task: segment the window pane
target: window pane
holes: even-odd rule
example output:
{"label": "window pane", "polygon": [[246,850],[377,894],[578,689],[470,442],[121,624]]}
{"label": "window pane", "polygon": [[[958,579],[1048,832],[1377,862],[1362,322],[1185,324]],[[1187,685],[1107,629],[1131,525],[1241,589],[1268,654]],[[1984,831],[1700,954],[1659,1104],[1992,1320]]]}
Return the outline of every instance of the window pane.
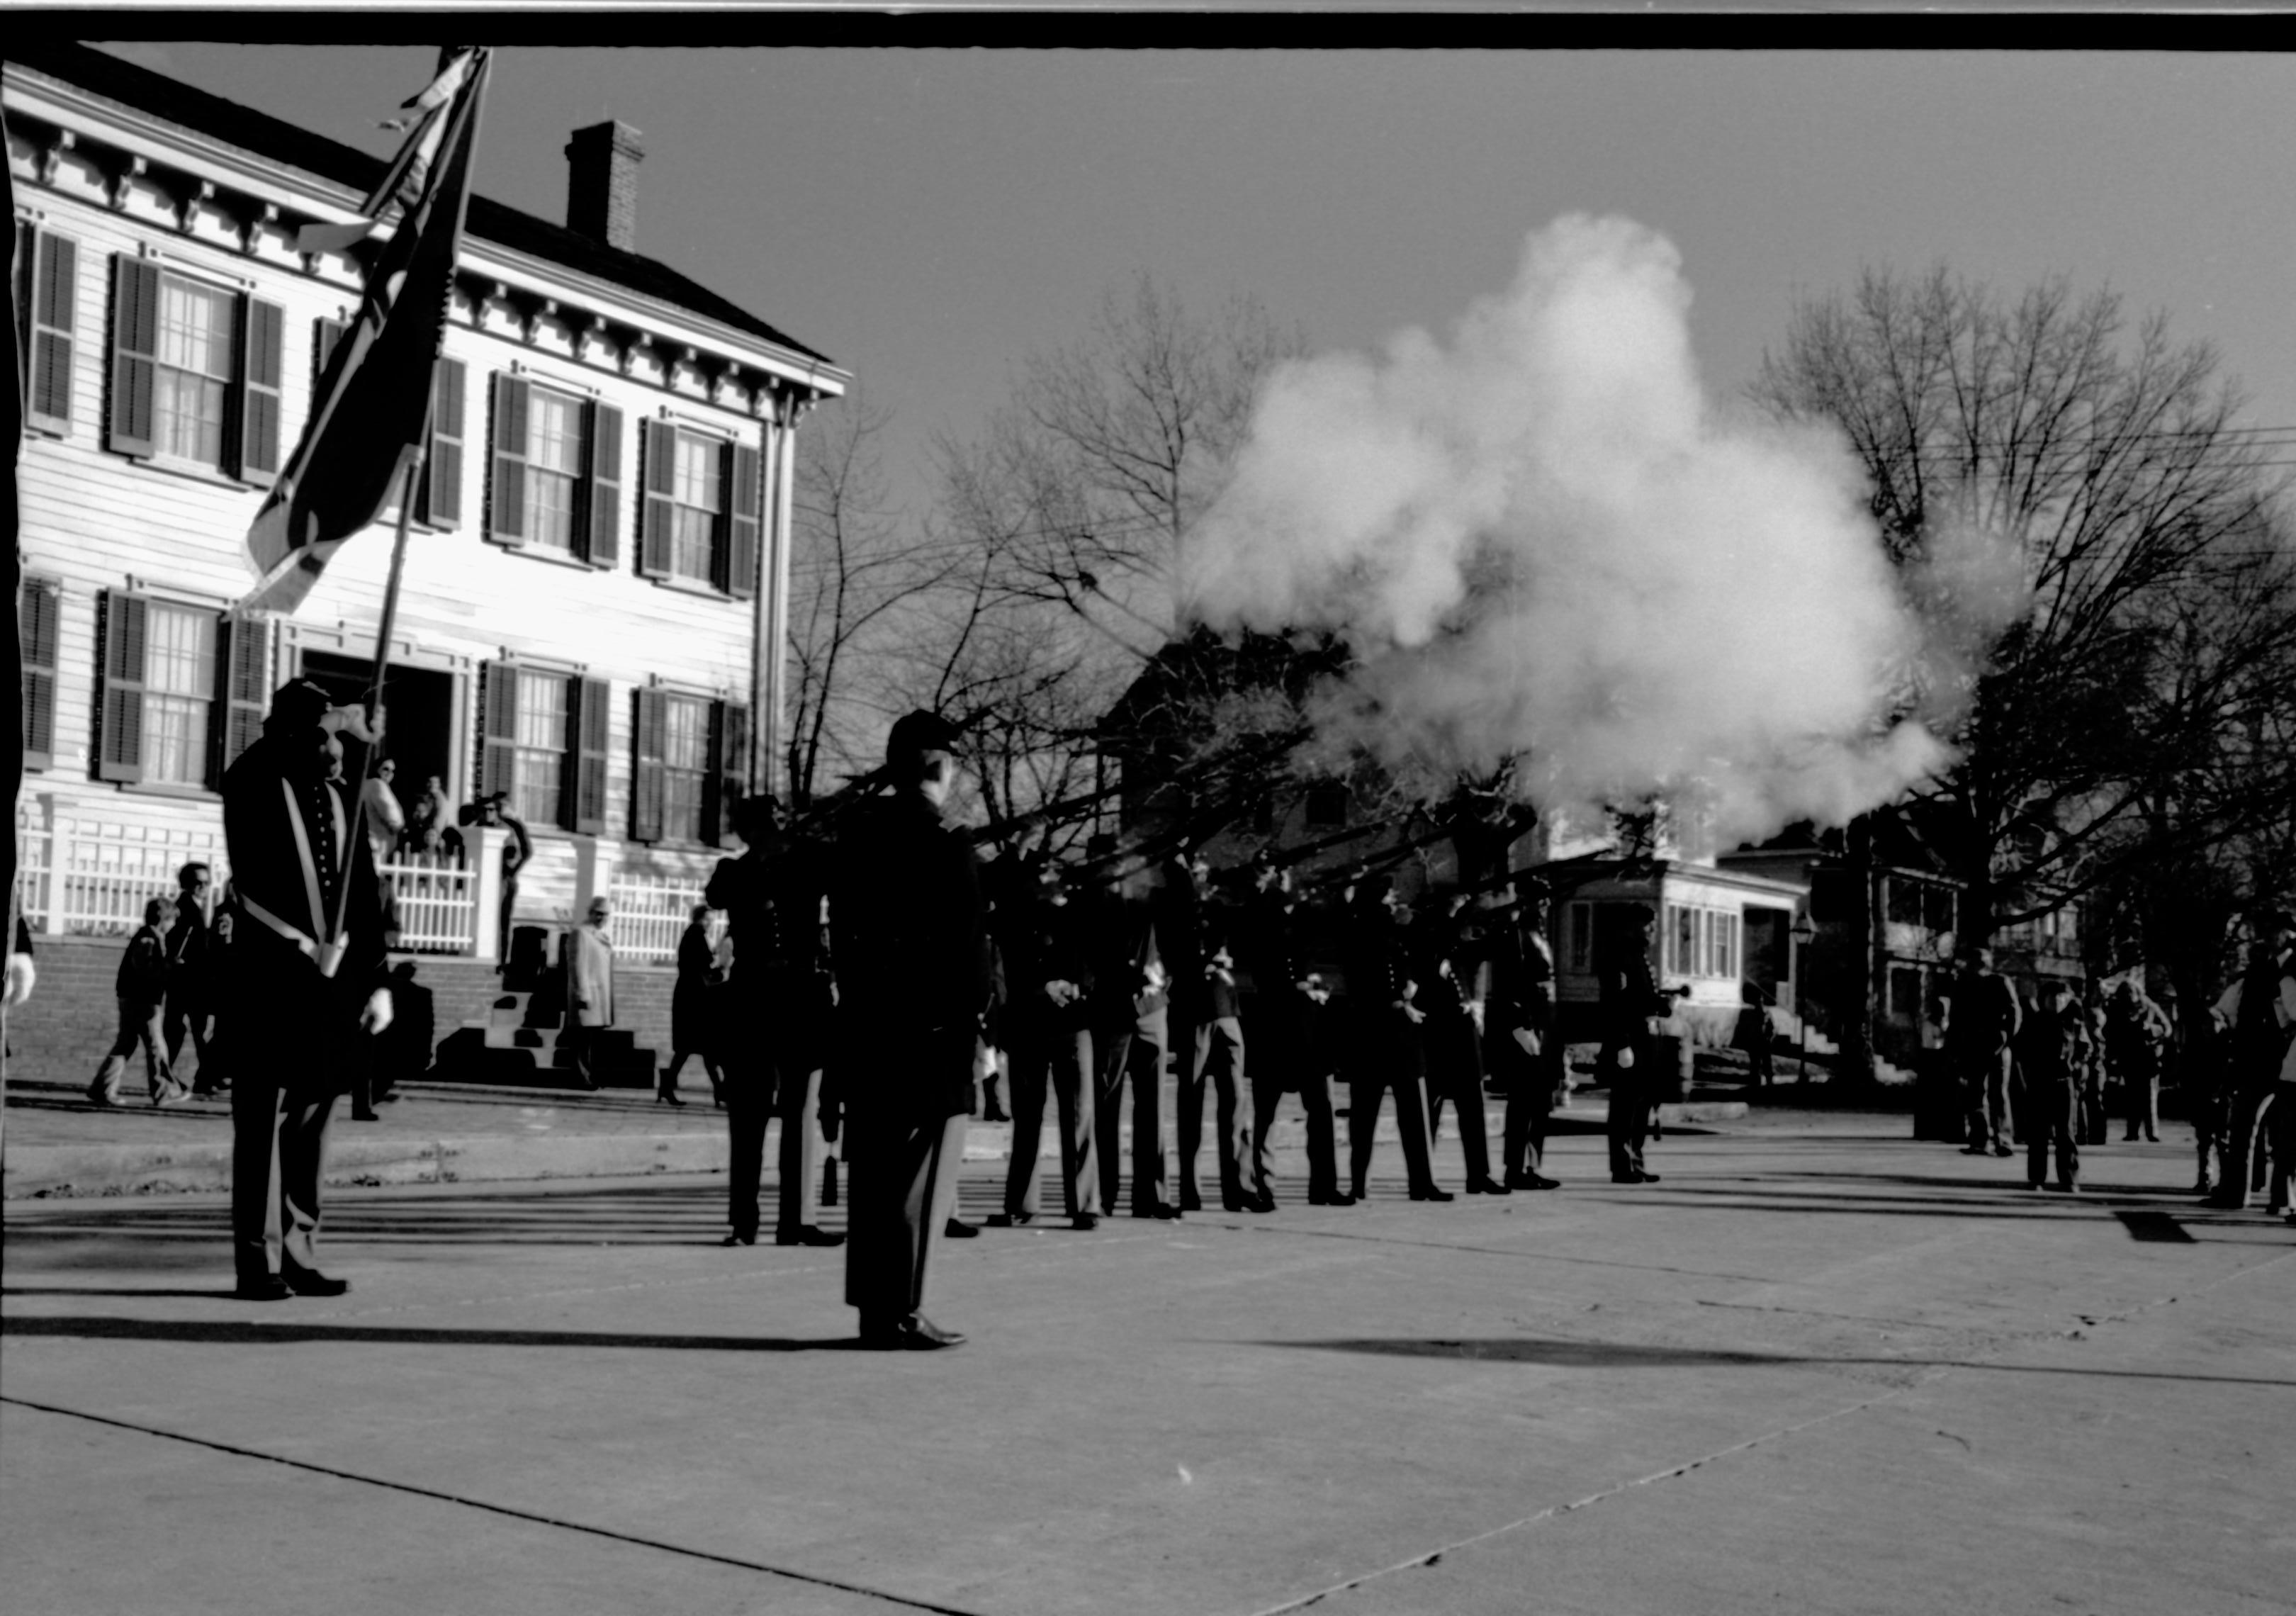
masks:
{"label": "window pane", "polygon": [[1697,913],[1686,906],[1676,906],[1673,911],[1674,918],[1672,959],[1668,969],[1677,974],[1691,974],[1695,972],[1697,956]]}
{"label": "window pane", "polygon": [[678,435],[676,455],[676,501],[680,504],[715,513],[719,508],[718,485],[720,448],[717,442]]}
{"label": "window pane", "polygon": [[567,680],[546,675],[521,674],[518,683],[518,715],[516,737],[519,746],[562,751],[565,739]]}
{"label": "window pane", "polygon": [[521,748],[515,754],[513,799],[518,817],[530,824],[556,823],[560,809],[562,760],[558,753]]}
{"label": "window pane", "polygon": [[160,365],[227,381],[231,373],[232,304],[228,294],[162,276],[157,357]]}
{"label": "window pane", "polygon": [[664,769],[664,836],[673,840],[699,841],[701,833],[702,775],[673,768]]}
{"label": "window pane", "polygon": [[160,366],[154,375],[155,450],[160,454],[219,466],[226,386],[223,382]]}
{"label": "window pane", "polygon": [[676,575],[704,582],[711,581],[715,573],[712,564],[716,520],[709,513],[676,505],[673,529],[672,570]]}
{"label": "window pane", "polygon": [[147,645],[144,683],[150,691],[196,697],[204,701],[212,696],[215,680],[214,669],[215,619],[206,613],[165,607],[155,603],[148,606],[146,622]]}
{"label": "window pane", "polygon": [[147,693],[143,703],[142,770],[145,782],[194,785],[204,783],[209,702],[202,701]]}
{"label": "window pane", "polygon": [[533,465],[571,475],[580,471],[581,426],[580,404],[577,400],[536,389],[530,391],[528,458]]}
{"label": "window pane", "polygon": [[663,758],[666,766],[670,769],[699,771],[705,767],[708,731],[706,703],[673,698],[665,701]]}
{"label": "window pane", "polygon": [[570,552],[572,545],[575,478],[530,465],[528,470],[527,539],[529,544]]}

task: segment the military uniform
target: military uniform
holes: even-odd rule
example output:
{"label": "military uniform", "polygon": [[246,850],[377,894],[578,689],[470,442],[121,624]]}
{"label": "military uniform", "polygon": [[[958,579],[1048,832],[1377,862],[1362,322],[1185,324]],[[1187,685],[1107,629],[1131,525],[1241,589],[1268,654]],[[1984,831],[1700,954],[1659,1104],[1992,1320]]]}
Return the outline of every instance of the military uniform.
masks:
{"label": "military uniform", "polygon": [[1352,1190],[1357,1199],[1364,1198],[1375,1145],[1375,1130],[1383,1094],[1394,1091],[1409,1194],[1413,1200],[1448,1200],[1432,1177],[1424,1091],[1425,1058],[1409,939],[1403,928],[1377,903],[1358,902],[1349,915],[1346,934],[1343,1069],[1349,1086],[1349,1147]]}
{"label": "military uniform", "polygon": [[1308,1165],[1308,1197],[1311,1204],[1341,1203],[1336,1162],[1336,1127],[1331,1093],[1331,1051],[1325,1020],[1327,1008],[1303,954],[1293,898],[1288,891],[1272,887],[1255,892],[1244,902],[1232,935],[1239,969],[1239,1014],[1247,1046],[1251,1052],[1251,1161],[1249,1186],[1261,1206],[1273,1206],[1274,1164],[1268,1140],[1281,1097],[1286,1091],[1299,1093],[1306,1119]]}
{"label": "military uniform", "polygon": [[[1503,1142],[1504,1182],[1512,1188],[1538,1188],[1553,1183],[1540,1177],[1551,1113],[1565,1077],[1565,1051],[1557,1028],[1554,961],[1544,930],[1511,919],[1500,921],[1490,939],[1491,986],[1485,1015],[1485,1049],[1489,1066],[1505,1096]],[[1536,1049],[1525,1048],[1524,1033]]]}
{"label": "military uniform", "polygon": [[266,734],[234,762],[222,783],[223,813],[237,913],[222,975],[222,1016],[232,1037],[234,1130],[232,1221],[234,1265],[242,1293],[277,1294],[277,1286],[329,1293],[348,1287],[317,1273],[325,1136],[338,1095],[354,1087],[357,1062],[371,1057],[360,1019],[375,989],[385,985],[382,911],[371,849],[358,830],[357,804],[343,782],[315,778],[299,750],[324,741],[316,726],[325,698],[313,687],[291,686],[276,696]]}
{"label": "military uniform", "polygon": [[1635,1182],[1655,1177],[1645,1170],[1643,1153],[1657,1087],[1656,1041],[1648,1022],[1671,1012],[1671,998],[1659,992],[1645,947],[1627,940],[1611,947],[1598,971],[1599,1010],[1603,1036],[1597,1067],[1609,1089],[1608,1137],[1611,1173],[1614,1182]]}
{"label": "military uniform", "polygon": [[2141,1130],[2144,1138],[2157,1143],[2157,1090],[2163,1051],[2172,1032],[2168,1019],[2158,1005],[2128,981],[2108,1000],[2105,1055],[2109,1072],[2119,1081],[2122,1093],[2125,1126],[2124,1143],[2137,1140]]}
{"label": "military uniform", "polygon": [[1421,1029],[1426,1057],[1431,1142],[1439,1132],[1444,1104],[1448,1100],[1456,1117],[1469,1194],[1506,1193],[1491,1177],[1484,1093],[1485,1069],[1479,1015],[1487,1013],[1490,970],[1481,930],[1464,915],[1430,915],[1422,921],[1415,940],[1414,979],[1422,985],[1417,1001],[1428,1016]]}
{"label": "military uniform", "polygon": [[681,962],[694,968],[695,990],[715,994],[721,1015],[716,1037],[729,1132],[729,1219],[734,1241],[752,1243],[758,1235],[764,1141],[769,1120],[779,1116],[777,1243],[815,1243],[818,1167],[824,1146],[824,1112],[832,1012],[828,959],[823,939],[821,853],[800,843],[770,853],[756,847],[741,857],[720,860],[705,890],[705,901],[726,914],[734,956],[729,979],[724,987],[706,990],[706,941]]}
{"label": "military uniform", "polygon": [[1162,1132],[1166,1055],[1168,1035],[1168,1000],[1155,920],[1146,902],[1111,890],[1087,900],[1095,981],[1091,1014],[1097,1075],[1095,1102],[1097,1156],[1103,1208],[1113,1213],[1119,1198],[1124,1094],[1130,1085],[1132,1132],[1130,1211],[1135,1218],[1171,1217],[1180,1210],[1170,1200]]}
{"label": "military uniform", "polygon": [[1071,1219],[1095,1218],[1102,1210],[1100,1175],[1095,1149],[1091,942],[1085,908],[1054,888],[1022,902],[1014,895],[1002,901],[1015,907],[1001,927],[1012,998],[1004,1018],[1010,1046],[1013,1135],[1002,1222],[1026,1222],[1040,1210],[1040,1144],[1048,1098],[1057,1103],[1063,1210]]}
{"label": "military uniform", "polygon": [[1250,1101],[1244,1085],[1244,1047],[1233,980],[1222,981],[1207,969],[1211,908],[1191,867],[1175,861],[1151,898],[1160,959],[1169,977],[1168,1043],[1176,1058],[1176,1151],[1171,1173],[1180,1210],[1200,1210],[1202,1202],[1196,1163],[1203,1140],[1208,1086],[1213,1090],[1215,1169],[1225,1210],[1240,1210],[1250,1131]]}
{"label": "military uniform", "polygon": [[934,1251],[953,1210],[972,1087],[972,1061],[988,989],[985,912],[976,857],[968,841],[945,824],[937,808],[922,792],[905,792],[891,800],[867,804],[840,839],[829,906],[838,995],[837,1087],[844,1106],[850,1193],[846,1300],[860,1312],[864,1341],[885,1336],[921,1318]]}
{"label": "military uniform", "polygon": [[1947,1037],[1963,1080],[1968,1153],[2010,1154],[2011,1117],[2009,1087],[2014,1066],[2014,1042],[2023,1014],[2013,986],[1988,969],[1964,973],[1952,1000]]}

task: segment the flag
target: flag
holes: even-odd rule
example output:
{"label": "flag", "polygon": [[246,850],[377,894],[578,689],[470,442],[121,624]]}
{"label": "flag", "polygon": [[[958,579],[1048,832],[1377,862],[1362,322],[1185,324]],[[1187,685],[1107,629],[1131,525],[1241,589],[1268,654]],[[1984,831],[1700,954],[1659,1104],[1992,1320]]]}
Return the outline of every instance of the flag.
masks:
{"label": "flag", "polygon": [[[336,344],[315,391],[315,402],[301,437],[249,530],[249,558],[258,584],[234,611],[293,611],[312,587],[336,547],[374,520],[413,460],[423,452],[438,353],[463,219],[470,169],[488,65],[487,53],[474,50],[456,59],[416,103],[452,83],[425,112],[376,194],[406,203],[398,227],[366,278],[357,315]],[[419,170],[426,183],[409,195],[410,176]]]}
{"label": "flag", "polygon": [[444,138],[450,112],[456,96],[475,71],[477,51],[465,51],[455,56],[424,90],[401,105],[413,116],[385,120],[378,127],[391,130],[412,130],[389,169],[357,209],[361,217],[344,226],[315,224],[304,226],[298,234],[297,250],[307,253],[345,250],[366,238],[373,224],[394,201],[408,209],[418,203]]}

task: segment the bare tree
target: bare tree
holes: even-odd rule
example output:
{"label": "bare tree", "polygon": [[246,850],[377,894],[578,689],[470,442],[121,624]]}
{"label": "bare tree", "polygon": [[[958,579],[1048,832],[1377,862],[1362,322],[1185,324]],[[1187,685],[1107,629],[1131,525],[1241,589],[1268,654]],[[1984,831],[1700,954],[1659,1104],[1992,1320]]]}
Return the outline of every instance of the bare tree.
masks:
{"label": "bare tree", "polygon": [[[2238,670],[2271,664],[2296,622],[2263,595],[2234,607],[2234,563],[2272,561],[2285,541],[2273,506],[2277,492],[2255,430],[2234,425],[2239,399],[2205,344],[2173,345],[2158,314],[2129,331],[2112,293],[2077,298],[2062,279],[2046,280],[2009,302],[1940,268],[1915,281],[1869,271],[1850,297],[1824,297],[1798,309],[1782,350],[1766,357],[1755,397],[1781,415],[1832,421],[1847,433],[1872,481],[1872,507],[1910,593],[1940,627],[1985,625],[1952,656],[1909,671],[1907,706],[1939,722],[1960,760],[1905,809],[1968,887],[1964,928],[1976,941],[2111,879],[2138,847],[2168,848],[2141,834],[2148,801],[2171,797],[2182,805],[2174,846],[2214,846],[2255,820],[2257,776],[2244,775],[2242,793],[2195,792],[2257,685]],[[2013,576],[1976,581],[1970,534],[2010,546]],[[2196,661],[2177,650],[2206,642],[2209,655]]]}
{"label": "bare tree", "polygon": [[788,651],[792,670],[792,707],[783,763],[791,808],[803,812],[846,777],[869,769],[889,698],[887,667],[906,622],[922,601],[947,583],[955,570],[947,547],[911,530],[889,499],[880,445],[890,414],[858,395],[849,395],[800,439],[792,510],[791,604]]}

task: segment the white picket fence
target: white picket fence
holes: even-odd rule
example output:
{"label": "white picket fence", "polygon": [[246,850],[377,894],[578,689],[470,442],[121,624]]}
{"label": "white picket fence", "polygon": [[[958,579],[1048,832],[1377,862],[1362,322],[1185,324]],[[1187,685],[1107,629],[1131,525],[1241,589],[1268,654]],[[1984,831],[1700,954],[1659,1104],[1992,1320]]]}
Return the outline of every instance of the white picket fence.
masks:
{"label": "white picket fence", "polygon": [[184,863],[206,862],[217,892],[230,874],[221,833],[203,827],[135,824],[59,815],[50,823],[35,804],[20,804],[17,817],[17,881],[26,923],[35,933],[128,936],[142,923],[145,906],[151,898],[176,895],[176,873]]}
{"label": "white picket fence", "polygon": [[397,948],[409,952],[457,954],[470,953],[478,933],[477,874],[455,861],[419,853],[383,864],[378,872],[392,890],[398,922]]}
{"label": "white picket fence", "polygon": [[[642,874],[619,874],[608,890],[612,906],[611,931],[618,960],[640,964],[674,964],[679,943],[691,920],[693,908],[704,901],[701,882],[675,877]],[[713,914],[710,933],[714,941],[719,929],[719,917]]]}

